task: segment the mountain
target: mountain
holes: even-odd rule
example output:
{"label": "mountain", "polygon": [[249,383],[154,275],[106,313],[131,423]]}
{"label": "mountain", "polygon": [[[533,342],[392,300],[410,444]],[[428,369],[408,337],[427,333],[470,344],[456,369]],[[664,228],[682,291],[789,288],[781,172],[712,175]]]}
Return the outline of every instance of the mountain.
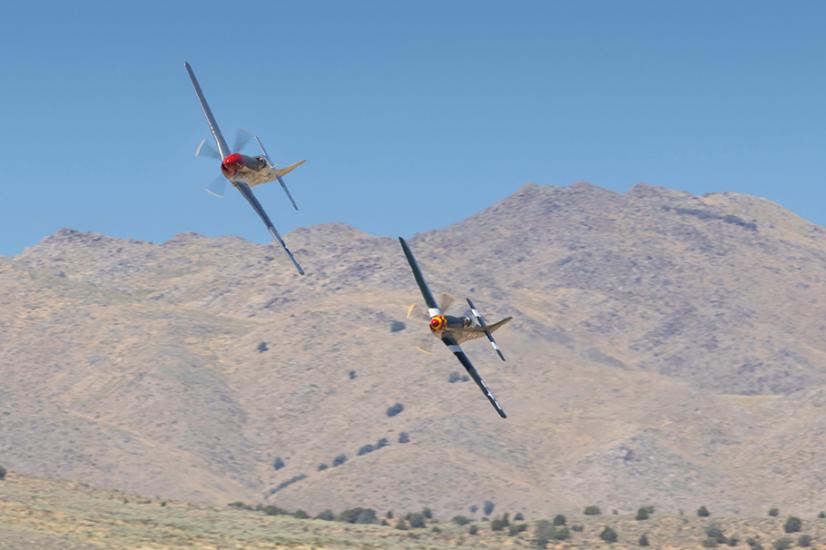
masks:
{"label": "mountain", "polygon": [[[415,236],[410,243],[434,292],[470,296],[489,320],[512,314],[515,319],[496,335],[509,361],[501,363],[484,340],[466,344],[465,349],[511,416],[501,421],[472,382],[448,382],[462,367],[439,345],[428,355],[415,350],[428,331],[424,322],[404,318],[407,305],[422,301],[396,239],[372,236],[340,223],[297,229],[286,238],[309,275],[299,278],[279,249],[238,239],[182,234],[160,245],[64,229],[16,256],[0,258],[0,464],[21,473],[62,478],[154,496],[214,503],[264,501],[313,512],[359,506],[406,511],[428,506],[445,516],[491,500],[499,509],[538,514],[580,509],[589,503],[627,511],[647,503],[668,511],[705,505],[730,513],[763,513],[771,505],[806,513],[826,508],[826,457],[821,444],[826,433],[826,232],[763,198],[727,193],[700,196],[641,184],[622,195],[584,183],[563,188],[529,185],[494,206],[453,226]],[[402,403],[402,413],[388,417],[389,406]],[[380,448],[358,455],[368,443]],[[341,453],[347,462],[332,466]]]}

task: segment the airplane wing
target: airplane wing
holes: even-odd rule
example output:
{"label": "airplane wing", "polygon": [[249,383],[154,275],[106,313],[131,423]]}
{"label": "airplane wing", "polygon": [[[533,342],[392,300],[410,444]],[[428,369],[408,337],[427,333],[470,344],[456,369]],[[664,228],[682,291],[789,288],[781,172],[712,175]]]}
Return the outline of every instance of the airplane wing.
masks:
{"label": "airplane wing", "polygon": [[300,275],[305,275],[304,271],[291,252],[272,223],[270,219],[257,199],[248,184],[241,181],[234,181],[233,184],[247,200],[265,224],[273,237],[283,248],[295,266]]}
{"label": "airplane wing", "polygon": [[450,333],[443,335],[442,340],[445,344],[454,354],[488,399],[499,415],[503,418],[507,418],[507,414],[498,402],[464,352],[458,344],[456,340]]}
{"label": "airplane wing", "polygon": [[185,66],[195,90],[203,112],[207,119],[210,130],[215,140],[222,159],[232,153],[223,137],[203,94],[198,81],[189,63],[186,61]]}
{"label": "airplane wing", "polygon": [[438,305],[425,281],[413,254],[406,242],[402,237],[398,237],[405,255],[412,270],[416,281],[418,285],[428,308],[428,313],[430,317],[441,314],[441,310]]}

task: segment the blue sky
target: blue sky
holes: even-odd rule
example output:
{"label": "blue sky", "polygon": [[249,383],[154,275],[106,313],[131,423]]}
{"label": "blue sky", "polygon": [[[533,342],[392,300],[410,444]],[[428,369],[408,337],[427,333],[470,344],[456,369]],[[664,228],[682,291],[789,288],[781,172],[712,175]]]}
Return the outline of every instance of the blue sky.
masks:
{"label": "blue sky", "polygon": [[287,178],[302,211],[294,213],[278,187],[257,188],[260,199],[284,234],[298,226],[339,221],[378,235],[408,235],[454,223],[509,195],[527,182],[565,186],[583,180],[622,192],[641,181],[695,192],[732,191],[764,196],[821,225],[826,225],[826,62],[826,2],[666,1],[307,1],[280,2],[19,2],[4,6],[4,31],[0,38],[0,119],[4,193],[0,202],[0,255],[12,255],[62,227],[159,242],[186,230],[211,235],[240,235],[259,243],[269,239],[261,223],[237,192],[216,200],[202,190],[217,174],[216,162],[192,157],[195,145],[208,131],[182,64],[190,60],[229,142],[238,126],[257,132],[279,165],[307,158],[308,162]]}

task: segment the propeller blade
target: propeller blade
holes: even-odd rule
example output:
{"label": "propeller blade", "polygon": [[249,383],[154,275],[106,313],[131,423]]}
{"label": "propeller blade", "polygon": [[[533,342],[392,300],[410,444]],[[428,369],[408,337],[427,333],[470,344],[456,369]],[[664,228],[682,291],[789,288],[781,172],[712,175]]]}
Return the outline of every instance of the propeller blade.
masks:
{"label": "propeller blade", "polygon": [[436,339],[434,338],[432,334],[427,334],[418,338],[416,345],[417,351],[430,355],[432,352],[433,344]]}
{"label": "propeller blade", "polygon": [[234,147],[233,152],[238,152],[242,151],[254,136],[253,134],[246,130],[242,129],[238,129],[236,133],[235,140],[233,146]]}
{"label": "propeller blade", "polygon": [[439,302],[441,310],[443,313],[447,311],[452,304],[454,303],[455,299],[452,295],[445,293],[440,294]]}
{"label": "propeller blade", "polygon": [[195,156],[199,157],[203,156],[215,159],[221,159],[220,155],[210,142],[209,143],[206,139],[202,139],[196,148],[195,152]]}
{"label": "propeller blade", "polygon": [[408,320],[414,318],[425,321],[429,321],[430,317],[424,309],[414,303],[409,306],[407,310],[406,317]]}
{"label": "propeller blade", "polygon": [[225,194],[226,186],[226,178],[220,176],[213,180],[210,184],[205,190],[212,195],[219,198],[223,198]]}

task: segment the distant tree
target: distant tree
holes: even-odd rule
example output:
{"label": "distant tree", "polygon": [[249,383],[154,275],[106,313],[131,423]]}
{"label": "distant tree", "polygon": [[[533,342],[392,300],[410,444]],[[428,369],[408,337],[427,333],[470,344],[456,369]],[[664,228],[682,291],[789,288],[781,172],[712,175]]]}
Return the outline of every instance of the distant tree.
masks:
{"label": "distant tree", "polygon": [[393,417],[401,413],[404,409],[404,405],[400,403],[396,403],[387,409],[386,413],[388,417]]}
{"label": "distant tree", "polygon": [[779,509],[775,507],[772,508],[768,510],[768,516],[773,517],[777,517],[779,514]]}
{"label": "distant tree", "polygon": [[527,524],[523,523],[521,524],[510,524],[508,527],[509,536],[517,536],[528,528]]}
{"label": "distant tree", "polygon": [[390,332],[393,333],[405,330],[406,326],[406,324],[405,323],[400,321],[395,320],[390,323]]}
{"label": "distant tree", "polygon": [[326,470],[328,468],[327,464],[323,463],[322,463],[318,465],[317,469],[319,472],[322,471]]}
{"label": "distant tree", "polygon": [[639,539],[638,544],[642,547],[646,547],[650,546],[650,543],[647,534],[642,534]]}
{"label": "distant tree", "polygon": [[431,532],[436,533],[441,533],[442,531],[440,527],[435,525],[431,528]]}
{"label": "distant tree", "polygon": [[733,537],[728,537],[727,542],[728,546],[738,546],[740,541],[739,540],[736,536],[731,536]]}
{"label": "distant tree", "polygon": [[308,519],[310,516],[304,511],[300,509],[293,513],[293,517],[297,518],[298,519]]}
{"label": "distant tree", "polygon": [[279,507],[272,505],[267,505],[262,508],[262,511],[267,515],[275,516],[276,515],[291,515],[288,511]]}
{"label": "distant tree", "polygon": [[797,545],[800,547],[811,547],[812,543],[812,538],[810,535],[806,534],[802,534],[798,539]]}
{"label": "distant tree", "polygon": [[798,518],[793,516],[789,516],[786,521],[784,525],[784,531],[787,533],[793,533],[801,531],[802,527],[802,521]]}
{"label": "distant tree", "polygon": [[423,516],[427,519],[432,519],[433,515],[432,510],[428,507],[424,507],[421,512]]}
{"label": "distant tree", "polygon": [[818,515],[818,518],[822,519],[826,519],[826,513],[825,511],[821,511]]}
{"label": "distant tree", "polygon": [[0,466],[0,480],[4,480],[6,476],[7,472],[7,470],[2,466]]}
{"label": "distant tree", "polygon": [[347,459],[346,455],[342,453],[336,456],[333,461],[333,466],[336,467],[346,463]]}
{"label": "distant tree", "polygon": [[468,528],[468,534],[473,535],[479,534],[478,533],[479,530],[477,525],[473,524]]}
{"label": "distant tree", "polygon": [[650,516],[648,511],[647,509],[643,507],[638,509],[635,519],[639,521],[646,520],[648,520]]}
{"label": "distant tree", "polygon": [[582,532],[584,529],[582,525],[580,524],[573,524],[570,529],[575,532]]}
{"label": "distant tree", "polygon": [[610,543],[614,543],[618,540],[618,536],[615,530],[610,527],[606,526],[600,534],[600,538],[606,542]]}
{"label": "distant tree", "polygon": [[707,508],[703,505],[697,511],[697,515],[700,517],[709,517],[710,513]]}
{"label": "distant tree", "polygon": [[394,511],[390,510],[386,512],[385,517],[388,519],[393,519],[394,515]]}
{"label": "distant tree", "polygon": [[334,521],[335,519],[335,515],[331,510],[327,509],[318,514],[315,519],[317,519],[327,521]]}
{"label": "distant tree", "polygon": [[558,514],[553,518],[552,522],[553,526],[562,526],[566,525],[566,518],[563,514]]}
{"label": "distant tree", "polygon": [[239,501],[229,502],[228,506],[235,509],[244,510],[252,510],[255,508],[254,507],[243,502]]}
{"label": "distant tree", "polygon": [[395,529],[404,530],[408,530],[409,528],[407,524],[403,518],[399,518],[395,526]]}
{"label": "distant tree", "polygon": [[478,506],[474,504],[469,507],[469,512],[473,514],[475,514],[478,510]]}
{"label": "distant tree", "polygon": [[268,345],[266,342],[263,341],[259,343],[257,347],[257,351],[260,353],[266,352],[269,350]]}
{"label": "distant tree", "polygon": [[517,521],[524,521],[525,518],[523,513],[521,512],[517,512],[514,517],[514,520]]}
{"label": "distant tree", "polygon": [[585,507],[584,512],[585,515],[600,515],[601,513],[599,506],[594,505],[590,505]]}
{"label": "distant tree", "polygon": [[495,509],[495,505],[492,501],[488,500],[486,500],[483,505],[483,511],[485,516],[490,516],[494,510]]}
{"label": "distant tree", "polygon": [[348,372],[348,376],[349,380],[355,380],[357,377],[357,373],[355,370],[351,370]]}
{"label": "distant tree", "polygon": [[398,443],[403,444],[407,444],[410,440],[409,436],[407,432],[401,432],[398,439]]}
{"label": "distant tree", "polygon": [[281,469],[285,467],[285,463],[281,457],[276,457],[273,463],[273,467],[276,471]]}
{"label": "distant tree", "polygon": [[348,509],[339,513],[337,520],[341,522],[359,524],[371,524],[378,523],[377,516],[375,510],[369,508],[357,507],[356,508]]}
{"label": "distant tree", "polygon": [[389,445],[388,439],[384,437],[383,437],[378,440],[378,441],[375,446],[376,450],[380,449]]}
{"label": "distant tree", "polygon": [[375,447],[371,444],[365,444],[358,449],[357,454],[358,456],[362,456],[370,453],[374,451]]}
{"label": "distant tree", "polygon": [[536,523],[534,541],[537,548],[546,548],[548,543],[553,540],[567,540],[570,536],[570,532],[567,527],[554,526],[552,523],[546,520],[542,520]]}
{"label": "distant tree", "polygon": [[788,537],[782,537],[774,541],[773,546],[774,550],[786,550],[790,548],[792,544],[792,540]]}

